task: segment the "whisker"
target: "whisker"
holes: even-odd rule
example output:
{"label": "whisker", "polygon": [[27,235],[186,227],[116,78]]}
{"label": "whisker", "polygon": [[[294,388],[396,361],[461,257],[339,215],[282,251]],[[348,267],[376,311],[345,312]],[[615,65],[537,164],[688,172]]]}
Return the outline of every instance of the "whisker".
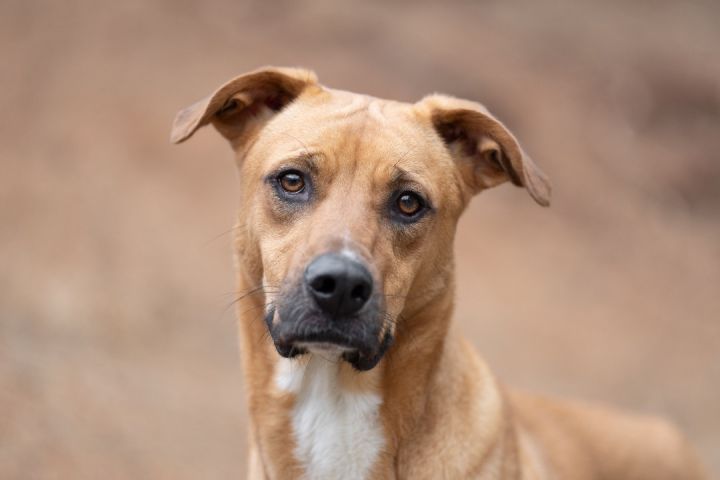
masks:
{"label": "whisker", "polygon": [[232,232],[238,228],[238,226],[234,226],[229,229],[213,237],[212,237],[201,244],[202,247],[206,247],[212,243],[225,236]]}
{"label": "whisker", "polygon": [[309,157],[311,156],[310,152],[306,144],[298,138],[285,131],[283,131],[279,133],[281,133],[286,135],[296,141],[301,145],[305,152],[305,154]]}
{"label": "whisker", "polygon": [[241,295],[245,295],[249,294],[256,293],[261,290],[267,293],[279,293],[279,288],[270,289],[267,287],[256,287],[250,291],[246,290],[242,293],[237,291],[227,292],[221,294],[222,297],[234,296],[239,294]]}

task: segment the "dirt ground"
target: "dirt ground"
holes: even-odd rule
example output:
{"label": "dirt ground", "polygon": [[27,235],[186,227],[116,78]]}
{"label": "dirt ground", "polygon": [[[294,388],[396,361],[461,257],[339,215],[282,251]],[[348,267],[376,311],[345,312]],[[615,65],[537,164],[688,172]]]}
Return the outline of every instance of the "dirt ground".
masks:
{"label": "dirt ground", "polygon": [[463,218],[457,240],[459,287],[456,319],[505,383],[552,394],[588,398],[674,419],[691,438],[711,472],[720,477],[720,71],[720,6],[715,2],[621,1],[490,2],[376,2],[286,1],[247,3],[228,1],[3,1],[0,5],[0,311],[0,479],[219,479],[244,477],[246,418],[235,336],[230,235],[238,193],[230,149],[208,128],[180,148],[167,143],[173,113],[234,75],[267,64],[309,66],[328,85],[411,102],[434,90],[482,101],[512,128],[527,149],[554,181],[554,203],[551,209],[539,209],[523,191],[507,186],[480,195]]}

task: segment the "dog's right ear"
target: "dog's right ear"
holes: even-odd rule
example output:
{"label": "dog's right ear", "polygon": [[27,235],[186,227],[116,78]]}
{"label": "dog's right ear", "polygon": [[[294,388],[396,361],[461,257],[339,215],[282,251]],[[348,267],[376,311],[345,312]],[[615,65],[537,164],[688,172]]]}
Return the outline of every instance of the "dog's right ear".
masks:
{"label": "dog's right ear", "polygon": [[235,146],[241,143],[249,133],[260,127],[275,114],[281,110],[294,100],[310,85],[318,85],[316,75],[312,71],[295,68],[284,68],[266,67],[237,77],[227,82],[207,97],[179,111],[173,122],[170,138],[172,143],[180,143],[192,136],[197,129],[209,123],[213,124],[219,132]]}
{"label": "dog's right ear", "polygon": [[547,177],[527,154],[523,150],[513,134],[481,104],[444,95],[435,94],[426,97],[415,105],[428,116],[433,126],[456,161],[467,184],[473,193],[510,181],[516,186],[524,187],[535,201],[542,206],[549,206],[552,187]]}

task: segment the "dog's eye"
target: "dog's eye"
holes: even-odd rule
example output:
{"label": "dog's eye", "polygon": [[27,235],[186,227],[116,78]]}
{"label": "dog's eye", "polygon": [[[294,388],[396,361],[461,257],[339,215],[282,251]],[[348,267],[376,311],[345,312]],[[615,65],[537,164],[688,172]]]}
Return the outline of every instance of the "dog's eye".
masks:
{"label": "dog's eye", "polygon": [[294,170],[290,170],[282,173],[278,176],[278,182],[283,190],[289,193],[298,193],[302,191],[305,187],[305,181],[302,174],[299,172]]}
{"label": "dog's eye", "polygon": [[398,211],[405,216],[412,217],[421,211],[425,205],[424,200],[417,194],[413,192],[407,191],[402,193],[397,197],[396,204]]}

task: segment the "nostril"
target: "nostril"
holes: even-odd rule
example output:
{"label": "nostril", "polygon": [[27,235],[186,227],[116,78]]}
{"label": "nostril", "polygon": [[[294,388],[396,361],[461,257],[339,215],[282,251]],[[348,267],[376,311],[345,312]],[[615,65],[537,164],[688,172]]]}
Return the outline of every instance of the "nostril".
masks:
{"label": "nostril", "polygon": [[360,301],[364,301],[368,298],[368,294],[367,290],[368,290],[364,284],[357,285],[351,290],[350,295],[353,300]]}
{"label": "nostril", "polygon": [[331,294],[335,291],[336,285],[335,279],[333,277],[325,275],[321,275],[313,280],[311,283],[311,286],[316,292],[324,294]]}
{"label": "nostril", "polygon": [[335,318],[345,318],[360,311],[366,304],[373,294],[373,283],[372,276],[365,266],[357,261],[345,255],[333,253],[328,253],[315,258],[307,267],[304,274],[304,282],[308,293],[313,299],[316,307]]}

